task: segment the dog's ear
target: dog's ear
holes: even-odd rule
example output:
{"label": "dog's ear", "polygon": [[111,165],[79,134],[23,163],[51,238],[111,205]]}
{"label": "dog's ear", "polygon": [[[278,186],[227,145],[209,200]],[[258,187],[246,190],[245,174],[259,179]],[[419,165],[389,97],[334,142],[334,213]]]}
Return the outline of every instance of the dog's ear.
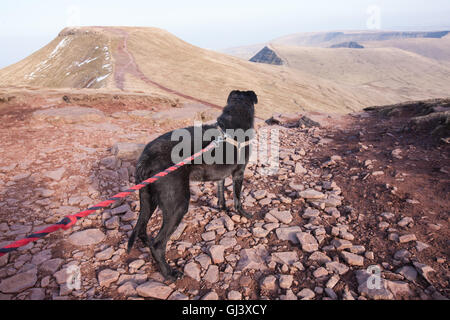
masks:
{"label": "dog's ear", "polygon": [[258,99],[256,93],[253,91],[248,91],[246,92],[247,96],[249,96],[254,104],[257,104],[258,103]]}
{"label": "dog's ear", "polygon": [[233,90],[229,95],[227,100],[227,104],[230,104],[231,100],[233,97],[238,95],[239,93],[240,95],[240,91],[236,90]]}

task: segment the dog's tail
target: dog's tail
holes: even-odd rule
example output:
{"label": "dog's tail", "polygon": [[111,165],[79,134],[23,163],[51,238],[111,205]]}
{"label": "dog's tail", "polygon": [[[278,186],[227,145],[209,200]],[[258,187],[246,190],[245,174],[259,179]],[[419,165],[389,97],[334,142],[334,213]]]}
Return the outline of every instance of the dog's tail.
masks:
{"label": "dog's tail", "polygon": [[151,174],[148,163],[150,159],[148,155],[145,152],[140,156],[136,165],[135,176],[135,183],[138,184],[145,180],[149,178]]}

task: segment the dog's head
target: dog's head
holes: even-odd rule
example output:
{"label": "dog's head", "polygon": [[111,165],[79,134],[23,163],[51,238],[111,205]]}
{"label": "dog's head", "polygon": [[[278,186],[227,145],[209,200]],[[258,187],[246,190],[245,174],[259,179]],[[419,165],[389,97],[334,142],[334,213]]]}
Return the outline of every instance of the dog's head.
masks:
{"label": "dog's head", "polygon": [[253,105],[258,103],[258,99],[257,96],[254,91],[245,91],[233,90],[229,95],[227,102],[228,105],[232,103],[232,101],[237,101],[242,102],[243,99],[247,100],[249,104],[253,104]]}
{"label": "dog's head", "polygon": [[224,129],[242,129],[247,130],[253,128],[254,120],[254,105],[258,103],[258,98],[254,91],[245,91],[233,90],[229,95],[227,101],[227,105],[224,109],[222,115],[218,119],[218,124]]}

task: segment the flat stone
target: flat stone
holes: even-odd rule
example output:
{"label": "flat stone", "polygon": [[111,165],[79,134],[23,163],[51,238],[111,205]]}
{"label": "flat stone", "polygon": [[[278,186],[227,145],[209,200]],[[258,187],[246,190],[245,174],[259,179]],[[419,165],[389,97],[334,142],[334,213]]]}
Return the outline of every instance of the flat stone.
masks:
{"label": "flat stone", "polygon": [[269,291],[274,291],[276,288],[276,277],[272,275],[269,275],[262,280],[260,284],[261,289]]}
{"label": "flat stone", "polygon": [[80,231],[72,234],[69,236],[68,241],[72,244],[78,246],[84,246],[97,244],[103,241],[106,237],[104,233],[97,229],[88,229],[86,230]]}
{"label": "flat stone", "polygon": [[405,243],[413,241],[416,241],[417,239],[415,235],[416,234],[405,234],[407,235],[403,235],[399,237],[399,242],[401,243]]}
{"label": "flat stone", "polygon": [[364,246],[360,245],[354,245],[350,248],[350,252],[354,253],[355,254],[364,254],[366,250]]}
{"label": "flat stone", "polygon": [[27,172],[29,173],[24,173],[13,176],[12,179],[13,181],[17,181],[28,178],[31,174],[32,173]]}
{"label": "flat stone", "polygon": [[268,235],[270,231],[266,229],[259,227],[255,227],[252,229],[252,233],[255,238],[264,238]]}
{"label": "flat stone", "polygon": [[59,258],[55,258],[44,262],[40,265],[39,269],[44,272],[47,272],[52,274],[56,272],[60,267],[62,264],[64,260]]}
{"label": "flat stone", "polygon": [[[175,241],[179,239],[183,233],[187,226],[187,224],[186,223],[182,221],[178,226],[174,232],[171,236],[170,239],[173,241]],[[123,220],[123,217],[122,218]]]}
{"label": "flat stone", "polygon": [[113,146],[111,150],[112,152],[117,158],[125,160],[135,160],[140,156],[143,151],[145,147],[145,144],[132,143],[126,142],[118,142],[113,145]]}
{"label": "flat stone", "polygon": [[326,195],[320,192],[313,189],[308,189],[304,191],[300,191],[299,196],[302,198],[309,200],[316,200],[323,199],[327,196]]}
{"label": "flat stone", "polygon": [[308,260],[316,261],[320,264],[324,264],[332,261],[330,257],[329,257],[324,253],[319,251],[315,251],[309,256]]}
{"label": "flat stone", "polygon": [[279,284],[280,288],[285,289],[287,289],[291,288],[293,281],[293,275],[280,275],[279,280]]}
{"label": "flat stone", "polygon": [[293,181],[292,180],[289,184],[289,187],[294,190],[297,191],[302,191],[306,188],[301,184],[298,184]]}
{"label": "flat stone", "polygon": [[[133,211],[129,211],[120,217],[120,218],[122,222],[129,222],[133,221],[137,219],[137,213]],[[174,237],[172,238],[171,236],[171,240],[177,240],[179,239]],[[181,226],[181,223],[180,224]],[[173,234],[172,235],[173,237]]]}
{"label": "flat stone", "polygon": [[128,264],[129,268],[136,269],[136,270],[142,267],[145,263],[146,262],[142,259],[137,259],[139,260],[135,260]]}
{"label": "flat stone", "polygon": [[219,280],[219,270],[218,266],[214,265],[210,265],[208,268],[208,269],[203,278],[204,281],[214,284],[215,283]]}
{"label": "flat stone", "polygon": [[222,239],[221,239],[219,243],[221,245],[222,245],[227,249],[234,247],[237,243],[235,237],[226,237]]}
{"label": "flat stone", "polygon": [[327,296],[333,300],[337,300],[338,298],[337,294],[336,294],[332,288],[328,288],[328,287],[324,289],[324,291]]}
{"label": "flat stone", "polygon": [[5,266],[8,262],[9,258],[9,253],[6,253],[6,254],[0,257],[0,267],[1,267]]}
{"label": "flat stone", "polygon": [[290,224],[291,223],[293,219],[292,214],[288,211],[279,211],[276,209],[270,211],[270,214],[282,223],[286,224]]}
{"label": "flat stone", "polygon": [[327,281],[326,286],[328,288],[332,288],[330,289],[334,288],[335,285],[339,282],[340,278],[338,275],[334,275]]}
{"label": "flat stone", "polygon": [[405,259],[409,259],[411,257],[411,253],[408,250],[404,249],[399,249],[401,250],[396,251],[394,255],[394,259],[399,260],[401,261]]}
{"label": "flat stone", "polygon": [[430,247],[428,244],[418,241],[416,241],[416,249],[420,252]]}
{"label": "flat stone", "polygon": [[227,295],[228,300],[233,300],[237,301],[238,300],[242,300],[242,294],[240,292],[233,290],[231,290]]}
{"label": "flat stone", "polygon": [[123,274],[121,275],[120,276],[118,282],[117,280],[117,285],[121,285],[127,282],[128,281],[132,281],[137,284],[141,284],[145,283],[148,279],[148,278],[147,274],[137,274],[131,275]]}
{"label": "flat stone", "polygon": [[68,268],[64,268],[54,273],[53,275],[58,285],[66,284],[69,279],[71,274],[67,271],[69,271]]}
{"label": "flat stone", "polygon": [[132,281],[128,281],[120,286],[117,290],[118,293],[125,296],[133,296],[137,294],[137,293],[136,289],[138,285]]}
{"label": "flat stone", "polygon": [[295,174],[302,175],[307,173],[307,169],[304,168],[301,164],[302,163],[297,162],[295,166]]}
{"label": "flat stone", "polygon": [[48,171],[44,173],[44,177],[50,178],[51,179],[55,181],[60,181],[62,178],[65,172],[65,169],[63,168],[59,168],[59,169],[52,171]]}
{"label": "flat stone", "polygon": [[206,232],[202,234],[201,235],[202,239],[205,241],[211,241],[215,240],[216,236],[216,235],[215,231],[209,231],[207,232]]}
{"label": "flat stone", "polygon": [[41,251],[34,255],[31,261],[31,263],[35,265],[39,265],[42,263],[51,259],[51,250],[49,249],[47,250]]}
{"label": "flat stone", "polygon": [[319,211],[319,210],[308,207],[309,208],[306,208],[302,216],[303,218],[308,219],[318,217],[320,212]]}
{"label": "flat stone", "polygon": [[[354,236],[350,233],[345,231],[344,232],[340,232],[340,237],[345,240],[352,241],[354,240]],[[354,247],[353,245],[352,247]]]}
{"label": "flat stone", "polygon": [[351,253],[349,252],[343,251],[342,250],[341,255],[346,262],[350,265],[357,266],[363,266],[364,264],[364,259],[363,257],[356,254]]}
{"label": "flat stone", "polygon": [[108,248],[102,251],[97,253],[95,256],[95,258],[101,261],[104,261],[110,259],[114,253],[115,249],[114,251],[113,247],[108,247]]}
{"label": "flat stone", "polygon": [[260,200],[266,197],[267,195],[267,191],[265,190],[258,190],[253,193],[253,197],[257,200]]}
{"label": "flat stone", "polygon": [[268,254],[267,250],[262,246],[258,246],[250,249],[242,249],[240,253],[240,259],[237,265],[236,269],[240,271],[245,271],[243,270],[250,269],[263,271],[267,270],[267,266],[265,264],[265,259]]}
{"label": "flat stone", "polygon": [[170,287],[159,282],[155,281],[149,281],[137,287],[136,290],[139,295],[143,297],[156,298],[154,299],[166,300],[170,295],[173,291],[174,290]]}
{"label": "flat stone", "polygon": [[101,271],[100,271],[98,275],[98,277],[99,285],[103,287],[109,287],[111,284],[119,279],[120,273],[116,271],[109,269],[105,269]]}
{"label": "flat stone", "polygon": [[204,295],[201,299],[202,300],[209,300],[214,301],[219,300],[219,297],[217,293],[213,291],[210,292]]}
{"label": "flat stone", "polygon": [[18,293],[26,289],[33,287],[37,281],[37,270],[38,269],[34,268],[26,272],[20,273],[8,278],[4,279],[0,283],[0,292],[5,293]]}
{"label": "flat stone", "polygon": [[186,264],[184,268],[184,274],[197,281],[200,281],[200,269],[196,262],[191,262],[187,264]]}
{"label": "flat stone", "polygon": [[411,290],[408,284],[408,283],[400,281],[394,281],[386,280],[386,284],[387,288],[391,291],[396,298],[398,298],[405,295],[407,296],[411,295]]}
{"label": "flat stone", "polygon": [[325,264],[327,270],[328,270],[337,274],[342,275],[349,271],[349,267],[341,263],[334,261],[333,261]]}
{"label": "flat stone", "polygon": [[206,254],[202,254],[196,257],[195,256],[195,261],[196,261],[200,264],[203,269],[207,269],[211,263],[211,258]]}
{"label": "flat stone", "polygon": [[265,215],[264,220],[269,223],[277,223],[280,221],[274,217],[270,212],[267,212]]}
{"label": "flat stone", "polygon": [[299,297],[303,300],[310,300],[314,298],[315,296],[315,292],[308,288],[304,288],[306,289],[302,289],[297,295]]}
{"label": "flat stone", "polygon": [[184,294],[183,293],[178,291],[174,291],[169,297],[168,300],[177,300],[181,301],[185,300],[189,300],[189,297]]}
{"label": "flat stone", "polygon": [[325,268],[321,267],[317,269],[313,272],[313,276],[316,278],[320,278],[328,275],[328,271]]}
{"label": "flat stone", "polygon": [[295,226],[291,227],[282,227],[275,230],[277,236],[279,240],[284,240],[282,241],[288,240],[294,244],[295,244],[299,243],[298,239],[296,235],[297,233],[301,233],[302,231],[300,227],[298,226]]}
{"label": "flat stone", "polygon": [[379,214],[386,219],[389,220],[394,218],[396,216],[392,213],[388,212],[384,212],[384,213]]}
{"label": "flat stone", "polygon": [[111,209],[111,211],[110,211],[112,215],[117,215],[125,213],[132,210],[128,204],[124,204],[124,205],[119,206],[115,208]]}
{"label": "flat stone", "polygon": [[407,280],[412,281],[416,281],[418,273],[414,267],[410,266],[404,266],[400,268],[395,272],[405,277]]}
{"label": "flat stone", "polygon": [[296,234],[296,236],[300,244],[303,251],[308,252],[313,252],[318,250],[319,246],[315,237],[308,233],[302,232],[300,232]]}
{"label": "flat stone", "polygon": [[349,241],[344,239],[334,239],[331,243],[336,249],[337,250],[343,250],[352,248],[353,244]]}
{"label": "flat stone", "polygon": [[398,223],[397,222],[398,226],[402,227],[406,227],[411,224],[415,222],[414,221],[411,217],[406,217],[402,218]]}
{"label": "flat stone", "polygon": [[214,264],[218,264],[224,262],[224,253],[225,247],[221,245],[214,245],[209,248],[209,252],[212,260]]}
{"label": "flat stone", "polygon": [[418,262],[414,262],[413,264],[416,269],[422,277],[430,283],[431,283],[429,276],[431,275],[429,274],[436,271],[431,267],[427,265]]}
{"label": "flat stone", "polygon": [[46,295],[45,294],[45,289],[39,288],[32,288],[31,290],[30,288],[29,300],[36,300],[34,301],[44,300]]}
{"label": "flat stone", "polygon": [[105,227],[110,230],[111,230],[119,228],[120,224],[120,218],[118,216],[114,216],[106,221],[105,222]]}
{"label": "flat stone", "polygon": [[292,251],[288,252],[276,252],[272,253],[272,260],[283,265],[292,265],[296,262],[300,260],[299,259],[296,251]]}

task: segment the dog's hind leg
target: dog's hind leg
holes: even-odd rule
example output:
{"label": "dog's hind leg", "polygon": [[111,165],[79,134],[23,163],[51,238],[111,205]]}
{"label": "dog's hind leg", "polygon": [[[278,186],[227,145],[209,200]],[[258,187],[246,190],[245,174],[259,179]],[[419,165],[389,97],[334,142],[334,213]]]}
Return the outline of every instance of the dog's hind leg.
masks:
{"label": "dog's hind leg", "polygon": [[221,210],[227,211],[227,208],[225,202],[224,190],[225,188],[224,183],[225,185],[225,180],[222,180],[218,182],[218,191],[217,195],[218,199],[218,209]]}
{"label": "dog's hind leg", "polygon": [[154,238],[150,247],[152,255],[156,262],[162,275],[169,280],[174,281],[183,276],[183,273],[170,267],[166,261],[166,246],[170,237],[177,227],[188,210],[190,194],[189,191],[189,181],[187,177],[186,182],[178,180],[178,181],[173,180],[172,183],[168,182],[166,184],[159,192],[158,202],[163,214],[163,223],[158,235]]}
{"label": "dog's hind leg", "polygon": [[234,205],[235,209],[240,215],[250,219],[253,216],[248,213],[242,208],[241,197],[242,186],[244,177],[245,165],[244,166],[240,166],[237,170],[233,172],[232,176],[233,180],[233,187]]}
{"label": "dog's hind leg", "polygon": [[140,214],[138,220],[134,229],[129,239],[128,244],[128,252],[130,252],[132,248],[135,241],[136,235],[146,246],[150,246],[150,242],[146,231],[148,222],[157,207],[157,203],[151,193],[150,186],[144,188],[139,191],[140,205]]}

